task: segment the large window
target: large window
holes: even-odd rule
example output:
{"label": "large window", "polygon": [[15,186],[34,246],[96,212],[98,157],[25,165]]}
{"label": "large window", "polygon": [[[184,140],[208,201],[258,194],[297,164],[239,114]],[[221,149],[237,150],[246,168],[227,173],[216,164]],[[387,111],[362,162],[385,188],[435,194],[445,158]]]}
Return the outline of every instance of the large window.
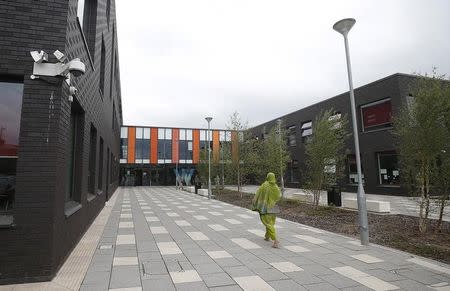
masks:
{"label": "large window", "polygon": [[127,163],[128,147],[128,128],[126,127],[121,127],[120,138],[120,163]]}
{"label": "large window", "polygon": [[95,54],[95,43],[96,29],[97,7],[97,0],[78,0],[77,15],[79,23],[87,43],[90,56],[93,58]]}
{"label": "large window", "polygon": [[172,163],[172,129],[159,128],[158,131],[158,163],[161,164],[168,163]]}
{"label": "large window", "polygon": [[105,95],[105,50],[105,46],[103,38],[102,37],[101,51],[101,55],[100,72],[100,76],[99,89],[101,93],[101,97],[103,100],[103,96]]}
{"label": "large window", "polygon": [[135,163],[142,163],[149,164],[150,162],[150,128],[136,128],[136,134],[135,155]]}
{"label": "large window", "polygon": [[193,149],[192,130],[188,129],[189,130],[181,129],[180,128],[179,135],[180,133],[179,140],[179,163],[192,163],[193,155],[192,151]]}
{"label": "large window", "polygon": [[18,153],[20,125],[23,91],[23,83],[12,80],[8,80],[4,82],[0,80],[0,211],[8,210],[13,207],[14,202],[16,179],[16,168]]}
{"label": "large window", "polygon": [[104,142],[102,138],[100,137],[99,153],[99,157],[98,162],[99,162],[98,179],[98,184],[97,189],[100,191],[104,190],[103,189],[103,152]]}
{"label": "large window", "polygon": [[392,112],[391,101],[389,98],[361,106],[361,111],[362,121],[363,125],[362,128],[364,132],[384,129],[392,127]]}
{"label": "large window", "polygon": [[[356,156],[354,155],[348,155],[347,158],[347,170],[349,178],[349,183],[352,184],[358,184],[359,180],[358,179],[357,171]],[[365,183],[364,176],[364,169],[362,165],[361,163],[362,179],[363,184]]]}
{"label": "large window", "polygon": [[301,132],[302,136],[302,140],[303,142],[307,141],[312,134],[312,121],[308,121],[303,123],[302,122]]}
{"label": "large window", "polygon": [[291,146],[296,146],[296,126],[294,125],[289,127],[288,128],[288,145]]}
{"label": "large window", "polygon": [[96,158],[97,132],[96,128],[91,124],[90,133],[90,146],[89,157],[88,178],[88,192],[91,194],[95,194],[95,190],[96,168]]}
{"label": "large window", "polygon": [[81,156],[83,144],[84,112],[79,104],[76,99],[72,103],[71,109],[70,124],[68,139],[68,151],[67,174],[67,178],[65,200],[66,202],[71,201],[79,201],[80,198],[79,195],[80,182],[81,178],[79,172],[81,165]]}
{"label": "large window", "polygon": [[382,185],[398,185],[400,182],[400,176],[399,171],[397,154],[392,152],[388,152],[384,153],[378,153],[377,156],[378,162],[379,184]]}

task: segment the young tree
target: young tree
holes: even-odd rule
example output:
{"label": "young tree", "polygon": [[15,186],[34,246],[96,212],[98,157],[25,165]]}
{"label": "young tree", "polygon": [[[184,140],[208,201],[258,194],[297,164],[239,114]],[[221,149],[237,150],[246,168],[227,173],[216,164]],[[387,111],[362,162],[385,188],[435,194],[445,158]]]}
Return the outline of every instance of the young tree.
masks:
{"label": "young tree", "polygon": [[208,183],[208,160],[207,149],[203,150],[200,150],[199,158],[199,162],[197,168],[198,174],[200,178],[200,181],[202,184],[203,189]]}
{"label": "young tree", "polygon": [[403,175],[403,180],[407,184],[410,194],[419,197],[419,231],[424,234],[427,230],[428,218],[430,210],[430,196],[440,190],[442,204],[440,208],[443,213],[445,205],[445,197],[448,193],[448,176],[450,175],[448,163],[449,155],[447,154],[449,150],[450,123],[448,118],[449,114],[449,83],[444,76],[438,75],[434,69],[431,75],[418,75],[419,79],[412,89],[413,96],[412,101],[405,105],[394,120],[394,134],[397,140],[400,157],[400,164]]}
{"label": "young tree", "polygon": [[343,161],[345,157],[344,151],[346,138],[349,136],[347,127],[348,123],[346,116],[341,116],[335,113],[334,109],[329,109],[320,113],[313,122],[313,134],[306,144],[305,152],[306,156],[307,179],[306,184],[307,188],[313,193],[313,202],[315,207],[319,205],[320,192],[325,188],[336,183],[342,172]]}
{"label": "young tree", "polygon": [[269,131],[266,139],[262,141],[263,147],[262,151],[262,155],[260,155],[262,169],[264,173],[262,178],[264,179],[268,172],[273,172],[278,178],[280,186],[281,184],[281,180],[284,175],[286,171],[287,164],[290,159],[290,151],[288,150],[287,139],[287,132],[282,124],[278,124]]}
{"label": "young tree", "polygon": [[241,157],[241,148],[244,140],[243,137],[244,132],[246,131],[248,126],[247,123],[242,121],[241,117],[236,110],[230,117],[229,121],[227,125],[227,129],[234,132],[233,136],[236,136],[232,142],[232,157],[230,167],[232,173],[235,173],[236,180],[239,194],[241,192],[242,180],[243,175],[241,165],[242,160]]}

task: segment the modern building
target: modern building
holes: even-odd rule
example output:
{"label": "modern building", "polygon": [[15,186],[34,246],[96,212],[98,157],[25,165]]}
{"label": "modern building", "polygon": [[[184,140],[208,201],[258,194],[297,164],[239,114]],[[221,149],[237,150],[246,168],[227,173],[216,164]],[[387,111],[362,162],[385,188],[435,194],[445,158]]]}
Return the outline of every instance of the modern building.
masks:
{"label": "modern building", "polygon": [[119,163],[120,126],[122,122],[119,64],[114,0],[22,0],[18,1],[0,1],[0,181],[0,284],[49,280],[53,277],[118,185]]}
{"label": "modern building", "polygon": [[[417,81],[417,77],[398,73],[373,82],[355,89],[355,97],[364,186],[367,193],[381,194],[402,195],[406,194],[406,190],[400,185],[401,175],[398,164],[398,155],[392,134],[393,118],[402,106],[411,101],[413,84]],[[277,120],[281,119],[288,132],[288,144],[292,159],[288,165],[285,177],[285,182],[288,187],[303,187],[304,183],[305,165],[305,144],[313,132],[313,121],[321,111],[333,108],[336,118],[347,115],[349,122],[349,131],[353,133],[352,126],[349,93],[347,92],[326,100],[288,114],[259,125],[251,129],[254,135],[262,138],[272,127],[277,125]],[[357,175],[353,136],[352,134],[346,142],[346,166],[345,177],[340,181],[340,185],[344,191],[356,192],[358,179]]]}
{"label": "modern building", "polygon": [[149,127],[135,126],[121,126],[120,143],[120,185],[125,186],[150,186],[175,185],[177,177],[181,177],[185,180],[193,177],[196,167],[200,160],[201,151],[206,152],[209,139],[211,148],[211,160],[218,162],[223,156],[221,150],[224,143],[232,143],[236,138],[235,133],[227,130],[211,129],[209,138],[207,129],[179,128]]}

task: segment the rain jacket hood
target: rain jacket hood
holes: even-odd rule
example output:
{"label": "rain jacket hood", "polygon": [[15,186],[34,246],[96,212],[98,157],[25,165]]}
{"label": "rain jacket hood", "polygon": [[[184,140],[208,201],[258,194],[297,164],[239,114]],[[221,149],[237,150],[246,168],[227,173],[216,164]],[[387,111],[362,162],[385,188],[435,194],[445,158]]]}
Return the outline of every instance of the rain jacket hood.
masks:
{"label": "rain jacket hood", "polygon": [[252,210],[257,211],[261,214],[266,214],[268,209],[274,207],[276,203],[280,198],[281,195],[280,190],[276,183],[275,175],[272,173],[268,173],[265,181],[258,189],[253,200],[252,206]]}

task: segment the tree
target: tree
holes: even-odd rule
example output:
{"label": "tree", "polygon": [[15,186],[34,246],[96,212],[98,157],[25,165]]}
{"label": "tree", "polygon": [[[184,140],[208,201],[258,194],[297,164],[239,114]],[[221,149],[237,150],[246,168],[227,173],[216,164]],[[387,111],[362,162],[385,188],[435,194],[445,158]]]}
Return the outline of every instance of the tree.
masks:
{"label": "tree", "polygon": [[428,218],[430,210],[430,196],[439,192],[441,204],[440,210],[442,215],[448,195],[448,178],[450,174],[449,158],[450,144],[450,109],[449,100],[450,96],[449,83],[444,76],[437,74],[434,68],[431,75],[418,75],[418,79],[411,91],[413,96],[410,100],[409,104],[405,104],[398,115],[394,120],[394,133],[398,145],[400,160],[400,167],[403,174],[403,179],[408,188],[410,195],[419,197],[419,231],[424,234],[427,230]]}
{"label": "tree", "polygon": [[229,166],[231,173],[235,176],[239,194],[241,191],[242,179],[243,175],[241,165],[242,160],[241,159],[241,148],[244,140],[243,135],[247,128],[248,127],[247,122],[243,122],[238,112],[236,110],[230,117],[229,121],[227,125],[227,129],[233,131],[233,135],[234,139],[232,142],[232,152],[231,156],[232,156],[231,162]]}
{"label": "tree", "polygon": [[207,149],[203,149],[205,150],[200,150],[198,166],[197,167],[198,174],[203,187],[208,184],[208,160]]}
{"label": "tree", "polygon": [[281,179],[286,171],[287,164],[290,159],[290,151],[288,150],[287,139],[287,132],[282,124],[280,124],[271,128],[265,140],[262,141],[262,148],[260,157],[261,163],[260,167],[264,173],[263,180],[268,172],[273,172],[278,178],[280,185],[281,183]]}
{"label": "tree", "polygon": [[346,116],[341,116],[335,113],[334,109],[329,109],[320,113],[313,122],[313,135],[307,142],[305,147],[307,172],[306,177],[306,188],[312,192],[314,198],[313,202],[315,207],[319,205],[320,194],[321,190],[331,185],[336,184],[342,173],[343,163],[345,156],[344,147],[345,149],[345,139],[349,136],[347,128],[348,122]]}

